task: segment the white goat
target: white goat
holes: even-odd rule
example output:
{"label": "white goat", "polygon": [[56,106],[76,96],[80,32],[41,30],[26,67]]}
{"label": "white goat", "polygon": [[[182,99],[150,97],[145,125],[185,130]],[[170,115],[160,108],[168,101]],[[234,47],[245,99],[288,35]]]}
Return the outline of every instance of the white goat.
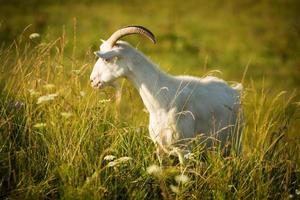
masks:
{"label": "white goat", "polygon": [[94,67],[90,77],[91,83],[94,88],[101,88],[107,85],[111,85],[114,81],[120,77],[124,77],[130,80],[138,91],[142,99],[145,106],[150,113],[149,132],[152,140],[157,146],[159,151],[169,152],[175,143],[189,138],[193,138],[200,133],[209,138],[213,137],[220,141],[222,147],[233,141],[238,142],[240,137],[240,131],[237,131],[239,118],[241,84],[234,87],[228,86],[223,80],[210,76],[203,78],[199,78],[188,76],[171,76],[161,71],[148,59],[140,52],[127,43],[122,41],[118,41],[121,37],[131,34],[140,34],[145,36],[155,43],[156,41],[154,35],[146,28],[139,26],[129,26],[116,31],[111,37],[100,46],[100,51],[94,52],[99,58]]}

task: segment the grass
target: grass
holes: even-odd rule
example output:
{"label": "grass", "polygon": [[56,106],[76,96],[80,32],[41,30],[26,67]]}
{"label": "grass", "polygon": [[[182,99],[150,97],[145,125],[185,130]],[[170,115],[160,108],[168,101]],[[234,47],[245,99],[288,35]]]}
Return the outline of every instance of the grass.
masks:
{"label": "grass", "polygon": [[[299,82],[297,67],[299,43],[294,32],[289,30],[295,22],[289,17],[294,12],[290,3],[283,4],[279,1],[269,8],[265,2],[258,4],[236,4],[199,3],[193,11],[194,2],[179,6],[175,3],[148,3],[143,10],[146,14],[139,18],[135,17],[139,10],[140,3],[133,1],[135,7],[117,1],[91,4],[84,3],[74,4],[70,2],[62,5],[47,3],[39,6],[35,14],[30,14],[33,8],[24,9],[26,17],[19,15],[11,17],[16,8],[9,4],[0,8],[6,16],[2,22],[1,30],[13,30],[9,32],[2,31],[0,35],[5,43],[0,50],[0,89],[0,197],[4,199],[193,199],[280,199],[299,198],[300,186],[299,100],[298,96]],[[202,147],[195,143],[190,159],[180,166],[174,158],[166,158],[165,166],[161,167],[155,154],[155,147],[151,140],[147,131],[147,113],[143,112],[142,102],[131,85],[125,80],[120,107],[115,104],[115,91],[110,88],[100,91],[93,90],[88,83],[88,78],[95,60],[92,52],[99,44],[99,37],[106,37],[120,24],[149,24],[158,37],[158,47],[154,47],[145,41],[137,47],[172,74],[186,73],[200,76],[220,68],[223,74],[216,74],[227,80],[243,80],[244,88],[243,105],[246,115],[246,123],[243,135],[243,154],[238,157],[233,154],[225,159],[218,152],[210,152],[204,157]],[[25,29],[14,29],[14,24],[24,24],[36,19],[34,15],[47,17],[45,22],[37,22]],[[67,6],[73,6],[64,19],[60,17]],[[29,39],[31,32],[40,32],[41,38]],[[167,8],[150,15],[158,4]],[[127,38],[134,46],[137,40]],[[109,16],[110,10],[116,10]],[[279,14],[271,18],[274,12]],[[265,23],[272,19],[274,23]],[[278,13],[278,8],[285,8]],[[235,14],[230,11],[238,9]],[[248,72],[244,69],[248,64]],[[108,30],[98,30],[104,27]]]}

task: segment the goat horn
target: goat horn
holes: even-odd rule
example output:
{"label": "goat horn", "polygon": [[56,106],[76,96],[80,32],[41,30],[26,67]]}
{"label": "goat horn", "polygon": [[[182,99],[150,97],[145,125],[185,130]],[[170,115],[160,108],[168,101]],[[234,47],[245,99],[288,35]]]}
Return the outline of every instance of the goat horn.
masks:
{"label": "goat horn", "polygon": [[145,36],[149,39],[150,39],[155,45],[156,41],[154,34],[151,31],[146,28],[142,26],[128,26],[123,28],[122,28],[113,33],[109,39],[107,40],[109,44],[110,44],[112,48],[118,40],[123,37],[127,35],[136,34],[140,34]]}

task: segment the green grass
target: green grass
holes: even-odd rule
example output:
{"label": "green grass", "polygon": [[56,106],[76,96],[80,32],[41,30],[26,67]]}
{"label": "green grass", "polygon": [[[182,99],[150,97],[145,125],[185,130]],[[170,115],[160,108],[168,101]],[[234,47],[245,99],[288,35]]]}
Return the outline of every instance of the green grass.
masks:
{"label": "green grass", "polygon": [[[120,1],[97,3],[91,1],[77,4],[70,1],[63,4],[44,2],[34,9],[32,4],[27,5],[5,4],[0,7],[0,37],[4,44],[0,50],[0,199],[211,199],[280,199],[299,198],[300,187],[299,96],[299,55],[300,49],[296,3],[292,1],[281,1],[254,3],[221,3],[217,1],[205,2],[190,1],[183,4],[178,1],[173,3],[132,1],[128,4]],[[246,120],[243,136],[243,153],[239,156],[232,155],[226,158],[222,157],[219,152],[203,152],[203,147],[194,143],[191,158],[181,165],[172,157],[165,158],[164,166],[160,167],[155,151],[155,147],[147,132],[148,114],[144,112],[142,103],[137,93],[128,81],[124,82],[121,105],[116,104],[115,90],[110,88],[100,91],[92,90],[88,81],[95,59],[92,52],[98,48],[101,38],[107,38],[115,29],[128,24],[142,24],[150,28],[157,35],[158,43],[155,47],[145,39],[126,38],[165,70],[173,74],[189,74],[201,76],[213,70],[219,70],[223,73],[216,75],[227,80],[242,81],[244,85],[243,104]],[[41,38],[29,39],[29,35],[34,32],[40,33]],[[177,179],[179,175],[187,176],[189,180],[181,182]],[[116,156],[115,160],[108,160],[108,155]],[[32,25],[23,30],[30,22]]]}

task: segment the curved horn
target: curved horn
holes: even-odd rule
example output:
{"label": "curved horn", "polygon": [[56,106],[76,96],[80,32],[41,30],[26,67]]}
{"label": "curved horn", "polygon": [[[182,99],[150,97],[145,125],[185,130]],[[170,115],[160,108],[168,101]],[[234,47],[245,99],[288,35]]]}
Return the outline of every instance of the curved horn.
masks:
{"label": "curved horn", "polygon": [[123,37],[127,35],[136,34],[140,34],[145,36],[149,39],[150,39],[155,45],[156,41],[154,34],[151,31],[146,28],[142,26],[129,26],[122,28],[113,33],[109,39],[107,41],[111,46],[112,48],[118,40]]}

